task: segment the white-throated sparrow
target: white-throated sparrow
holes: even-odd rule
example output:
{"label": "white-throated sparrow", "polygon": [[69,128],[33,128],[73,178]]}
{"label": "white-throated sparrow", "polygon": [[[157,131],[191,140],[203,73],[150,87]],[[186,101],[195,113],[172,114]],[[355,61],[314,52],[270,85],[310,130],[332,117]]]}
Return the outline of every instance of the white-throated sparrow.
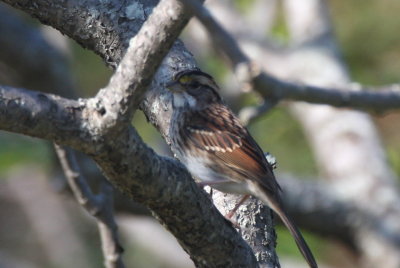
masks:
{"label": "white-throated sparrow", "polygon": [[272,167],[265,157],[263,152],[246,128],[242,126],[239,120],[223,102],[217,91],[218,87],[211,76],[198,70],[190,70],[177,73],[171,82],[165,86],[173,93],[173,113],[170,128],[170,136],[174,153],[195,177],[201,180],[202,184],[206,184],[223,192],[256,196],[277,213],[292,234],[300,251],[311,267],[317,267],[314,257],[298,229],[283,209],[280,193],[281,190],[272,171]]}

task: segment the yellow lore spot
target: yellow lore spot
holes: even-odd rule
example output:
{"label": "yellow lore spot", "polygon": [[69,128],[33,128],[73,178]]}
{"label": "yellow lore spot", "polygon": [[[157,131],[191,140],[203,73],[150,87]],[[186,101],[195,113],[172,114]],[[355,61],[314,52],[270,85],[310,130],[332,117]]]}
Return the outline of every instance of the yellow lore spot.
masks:
{"label": "yellow lore spot", "polygon": [[181,77],[179,80],[180,83],[184,83],[184,84],[189,82],[193,79],[192,78],[186,75],[186,76]]}

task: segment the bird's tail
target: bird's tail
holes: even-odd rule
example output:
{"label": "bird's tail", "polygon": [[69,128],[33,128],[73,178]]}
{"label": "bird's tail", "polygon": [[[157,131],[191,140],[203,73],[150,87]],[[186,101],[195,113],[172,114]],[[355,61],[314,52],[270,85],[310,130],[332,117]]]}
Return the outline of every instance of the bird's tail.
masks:
{"label": "bird's tail", "polygon": [[280,200],[278,196],[271,197],[264,192],[259,194],[256,196],[265,203],[279,216],[294,238],[298,248],[305,259],[311,268],[318,268],[318,266],[311,251],[299,230],[294,223],[284,210]]}
{"label": "bird's tail", "polygon": [[297,227],[284,211],[280,211],[274,210],[279,216],[294,238],[297,245],[301,253],[311,268],[316,268],[318,267],[313,255],[311,251],[299,230]]}

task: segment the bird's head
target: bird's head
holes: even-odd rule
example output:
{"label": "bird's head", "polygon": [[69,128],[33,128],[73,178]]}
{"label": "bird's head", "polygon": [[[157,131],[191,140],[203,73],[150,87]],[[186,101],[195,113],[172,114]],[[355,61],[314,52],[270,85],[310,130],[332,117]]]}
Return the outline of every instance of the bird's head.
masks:
{"label": "bird's head", "polygon": [[202,109],[210,104],[220,101],[222,101],[217,91],[219,89],[217,85],[211,76],[205,73],[198,70],[187,70],[175,74],[173,78],[170,82],[166,84],[166,88],[173,94],[173,104],[174,108],[198,109]]}

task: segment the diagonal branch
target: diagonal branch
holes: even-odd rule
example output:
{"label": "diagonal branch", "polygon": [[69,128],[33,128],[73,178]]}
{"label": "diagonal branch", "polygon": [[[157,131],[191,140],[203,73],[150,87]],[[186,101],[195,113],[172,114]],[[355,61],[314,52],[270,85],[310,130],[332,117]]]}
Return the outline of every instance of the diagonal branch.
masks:
{"label": "diagonal branch", "polygon": [[[170,49],[191,16],[190,14],[179,1],[173,0],[169,1],[163,0],[158,6],[153,9],[152,13],[143,25],[140,31],[129,41],[129,46],[116,71],[111,78],[108,85],[104,89],[100,90],[95,99],[90,100],[96,102],[96,108],[102,110],[102,124],[107,125],[106,132],[112,132],[114,128],[118,130],[125,128],[130,123],[134,112],[138,107],[143,98],[145,91],[150,84],[154,74],[163,59]],[[132,9],[132,13],[137,12]]]}
{"label": "diagonal branch", "polygon": [[75,157],[75,153],[70,149],[54,144],[55,149],[69,184],[76,199],[83,208],[96,219],[99,228],[105,262],[105,266],[108,268],[123,268],[125,266],[122,260],[122,254],[123,250],[118,239],[117,226],[113,214],[113,193],[111,185],[104,182],[98,194],[96,195],[92,192],[86,180],[83,176]]}
{"label": "diagonal branch", "polygon": [[378,92],[367,90],[360,91],[358,90],[345,90],[338,88],[326,88],[292,83],[280,80],[262,71],[244,54],[235,40],[212,16],[209,11],[205,8],[196,0],[181,0],[196,16],[207,29],[214,43],[228,58],[239,79],[243,82],[252,84],[255,89],[265,98],[273,103],[275,100],[286,99],[304,101],[312,103],[327,104],[339,107],[349,107],[374,111],[378,112],[400,108],[400,85],[385,86]]}

